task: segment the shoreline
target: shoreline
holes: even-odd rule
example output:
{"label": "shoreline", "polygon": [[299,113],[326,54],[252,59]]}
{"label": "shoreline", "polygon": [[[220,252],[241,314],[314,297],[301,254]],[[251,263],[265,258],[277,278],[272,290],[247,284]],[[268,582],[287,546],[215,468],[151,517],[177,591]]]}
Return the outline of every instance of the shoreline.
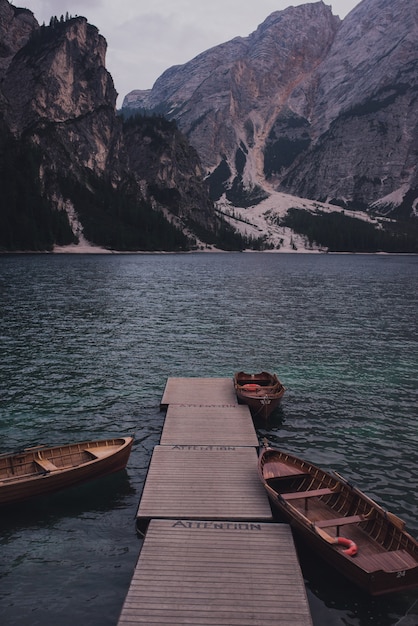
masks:
{"label": "shoreline", "polygon": [[360,255],[401,256],[418,256],[418,253],[410,252],[387,252],[383,251],[373,252],[335,251],[299,249],[297,250],[288,249],[280,250],[253,250],[249,249],[241,250],[225,250],[219,249],[176,251],[153,251],[139,250],[129,251],[109,250],[104,248],[83,246],[81,249],[74,246],[60,247],[51,251],[27,250],[0,251],[0,256],[23,255],[46,255],[50,256],[57,255],[107,255],[148,255],[197,254],[281,254],[297,255],[299,254],[322,255]]}

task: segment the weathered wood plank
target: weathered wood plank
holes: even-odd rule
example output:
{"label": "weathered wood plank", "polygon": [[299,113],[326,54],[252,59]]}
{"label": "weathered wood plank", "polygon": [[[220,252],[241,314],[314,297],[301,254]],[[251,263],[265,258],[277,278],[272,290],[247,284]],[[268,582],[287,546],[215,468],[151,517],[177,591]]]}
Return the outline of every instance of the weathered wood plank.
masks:
{"label": "weathered wood plank", "polygon": [[167,413],[160,445],[154,449],[137,513],[138,526],[144,528],[149,525],[127,597],[119,621],[119,626],[146,624],[150,626],[265,626],[270,623],[291,626],[312,626],[303,580],[289,527],[265,522],[272,520],[271,508],[257,472],[257,437],[248,407],[238,405],[232,379],[169,378],[160,406]]}
{"label": "weathered wood plank", "polygon": [[176,444],[191,445],[209,445],[213,444],[235,446],[258,446],[258,439],[249,408],[244,405],[222,407],[190,406],[174,405],[170,404],[167,411],[161,438],[161,445],[172,445]]}
{"label": "weathered wood plank", "polygon": [[[150,523],[118,625],[155,624],[175,626],[189,624],[196,626],[265,626],[270,623],[291,626],[312,626],[302,575],[299,567],[290,529],[287,525],[277,524],[200,521],[186,520],[152,520]],[[169,547],[173,561],[167,564],[166,551]]]}
{"label": "weathered wood plank", "polygon": [[160,405],[161,410],[165,409],[172,404],[183,405],[206,406],[226,406],[238,404],[235,392],[232,378],[181,378],[169,377],[167,381],[166,385]]}
{"label": "weathered wood plank", "polygon": [[227,446],[179,446],[155,446],[137,513],[138,521],[146,521],[152,518],[162,518],[185,517],[193,519],[254,520],[272,520],[272,515],[269,503],[257,472],[257,453],[254,448]]}

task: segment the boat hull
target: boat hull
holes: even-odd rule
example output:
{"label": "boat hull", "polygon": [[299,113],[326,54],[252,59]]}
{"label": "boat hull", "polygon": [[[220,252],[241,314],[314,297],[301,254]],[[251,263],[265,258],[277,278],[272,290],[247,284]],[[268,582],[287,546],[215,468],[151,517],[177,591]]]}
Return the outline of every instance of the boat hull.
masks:
{"label": "boat hull", "polygon": [[266,394],[257,396],[249,393],[241,393],[237,391],[238,403],[248,405],[253,418],[267,420],[275,409],[279,406],[283,394],[278,398],[274,398]]}
{"label": "boat hull", "polygon": [[[403,521],[390,513],[385,511],[375,502],[343,480],[291,455],[268,449],[260,453],[259,472],[274,512],[294,529],[295,535],[301,539],[325,561],[352,582],[371,595],[375,596],[418,588],[418,542],[405,531]],[[345,541],[355,541],[358,552],[353,555],[347,554],[338,542],[339,538]],[[278,462],[275,452],[283,455]]]}
{"label": "boat hull", "polygon": [[17,503],[30,498],[42,496],[75,486],[124,469],[128,461],[133,441],[131,437],[123,438],[86,442],[51,448],[42,448],[24,451],[15,455],[3,456],[0,460],[0,505]]}
{"label": "boat hull", "polygon": [[257,374],[247,374],[243,372],[239,372],[234,375],[234,385],[237,398],[239,403],[248,405],[253,418],[267,420],[274,410],[278,407],[285,392],[285,388],[275,374],[270,374],[267,372],[261,372]]}
{"label": "boat hull", "polygon": [[381,570],[374,572],[367,572],[357,565],[356,557],[345,556],[342,551],[337,551],[334,545],[325,543],[322,539],[294,517],[290,515],[286,508],[281,506],[277,499],[273,496],[269,498],[273,508],[283,520],[287,522],[295,532],[295,536],[299,538],[321,558],[354,584],[373,596],[377,596],[418,588],[418,569],[408,570],[401,569],[393,572],[386,572]]}

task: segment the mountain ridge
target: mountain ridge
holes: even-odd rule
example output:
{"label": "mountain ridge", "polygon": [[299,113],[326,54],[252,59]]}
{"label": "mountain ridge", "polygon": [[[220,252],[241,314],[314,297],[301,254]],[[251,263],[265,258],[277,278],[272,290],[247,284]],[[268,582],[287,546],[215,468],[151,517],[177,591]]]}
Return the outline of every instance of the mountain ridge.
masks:
{"label": "mountain ridge", "polygon": [[[39,26],[32,12],[0,0],[0,48],[3,52],[0,65],[0,187],[3,193],[0,208],[0,251],[44,251],[86,249],[117,251],[263,250],[286,251],[418,251],[416,220],[358,210],[362,207],[340,206],[303,195],[283,194],[284,183],[296,186],[305,166],[307,182],[323,185],[322,179],[312,180],[309,157],[312,146],[319,151],[318,166],[324,167],[326,132],[316,141],[313,120],[307,113],[314,110],[316,91],[306,82],[326,58],[341,23],[322,2],[273,13],[250,39],[238,38],[199,56],[192,62],[193,72],[181,65],[164,73],[158,89],[175,94],[146,115],[137,109],[116,111],[116,90],[105,65],[107,41],[84,17],[52,17],[49,26]],[[387,120],[376,119],[373,109],[355,113],[381,132]],[[208,155],[216,156],[210,168],[190,139],[200,138]],[[416,202],[406,172],[402,194]],[[405,108],[413,92],[406,87],[400,95]],[[190,119],[189,140],[179,124]],[[343,149],[349,145],[350,136],[338,137]],[[408,150],[409,143],[402,137],[402,150]],[[390,192],[395,200],[400,194],[398,188]],[[176,112],[180,121],[168,118]]]}
{"label": "mountain ridge", "polygon": [[218,201],[222,194],[235,205],[246,203],[245,196],[260,186],[268,194],[272,189],[317,201],[330,202],[341,207],[375,212],[379,209],[389,215],[415,216],[418,193],[417,157],[414,147],[418,139],[418,110],[415,104],[418,78],[418,55],[415,43],[418,35],[418,4],[411,5],[407,0],[364,0],[342,20],[332,14],[331,8],[320,2],[293,7],[273,13],[249,37],[233,39],[202,53],[184,65],[168,68],[149,91],[131,91],[124,99],[123,109],[157,110],[175,120],[196,149],[209,176],[214,199]]}
{"label": "mountain ridge", "polygon": [[238,245],[239,237],[234,238],[232,229],[214,212],[198,156],[174,123],[157,117],[123,120],[116,110],[116,92],[112,78],[105,68],[106,41],[95,26],[90,25],[85,17],[52,17],[49,26],[40,26],[29,10],[16,8],[5,0],[0,0],[0,44],[6,52],[0,71],[0,181],[2,192],[0,250],[51,250],[55,246],[72,245],[87,241],[104,248],[124,250],[185,250],[229,236],[232,245]]}

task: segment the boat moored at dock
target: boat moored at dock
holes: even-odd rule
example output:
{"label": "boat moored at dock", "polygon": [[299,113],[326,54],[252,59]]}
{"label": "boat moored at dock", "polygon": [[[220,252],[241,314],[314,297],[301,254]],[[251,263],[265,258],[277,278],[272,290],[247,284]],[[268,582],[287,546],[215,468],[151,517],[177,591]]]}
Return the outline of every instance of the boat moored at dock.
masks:
{"label": "boat moored at dock", "polygon": [[418,587],[418,543],[405,529],[405,523],[395,515],[385,510],[374,501],[337,474],[331,474],[289,453],[266,446],[260,450],[258,467],[260,477],[269,497],[272,507],[294,530],[302,539],[326,561],[353,582],[372,595],[379,595]]}
{"label": "boat moored at dock", "polygon": [[234,374],[234,386],[239,404],[247,404],[250,409],[253,418],[258,418],[267,419],[279,404],[285,392],[285,388],[276,375],[265,371],[254,374],[249,374],[241,371]]}

